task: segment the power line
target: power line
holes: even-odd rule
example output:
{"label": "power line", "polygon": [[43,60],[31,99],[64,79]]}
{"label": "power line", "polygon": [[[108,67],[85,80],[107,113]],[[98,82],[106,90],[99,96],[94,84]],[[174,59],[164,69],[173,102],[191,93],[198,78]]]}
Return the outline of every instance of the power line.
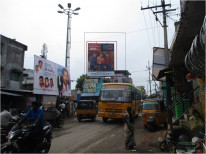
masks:
{"label": "power line", "polygon": [[144,10],[143,13],[145,24],[147,31],[147,33],[149,41],[150,48],[151,50],[151,45],[149,35],[147,27],[146,21],[144,13]]}

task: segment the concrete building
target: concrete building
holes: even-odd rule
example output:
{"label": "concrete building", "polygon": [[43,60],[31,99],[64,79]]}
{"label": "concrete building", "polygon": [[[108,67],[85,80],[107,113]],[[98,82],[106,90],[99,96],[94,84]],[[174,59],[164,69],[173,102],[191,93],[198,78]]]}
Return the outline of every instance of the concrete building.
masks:
{"label": "concrete building", "polygon": [[23,69],[24,63],[24,59],[25,51],[27,50],[27,46],[21,43],[16,41],[15,39],[11,39],[1,35],[1,50],[0,54],[1,60],[1,75],[0,86],[1,88],[12,89],[21,89],[22,81]]}
{"label": "concrete building", "polygon": [[29,90],[33,90],[34,75],[34,70],[30,69],[24,69],[23,73],[22,84],[22,89]]}
{"label": "concrete building", "polygon": [[132,78],[130,77],[128,77],[132,74],[128,72],[130,71],[126,70],[116,70],[115,72],[115,76],[113,76],[110,80],[110,82],[114,82],[125,83],[132,83]]}

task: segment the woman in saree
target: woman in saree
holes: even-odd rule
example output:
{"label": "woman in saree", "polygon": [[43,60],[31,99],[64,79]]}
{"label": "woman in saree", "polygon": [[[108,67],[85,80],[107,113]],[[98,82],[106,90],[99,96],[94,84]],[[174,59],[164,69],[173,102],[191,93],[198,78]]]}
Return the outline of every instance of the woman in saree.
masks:
{"label": "woman in saree", "polygon": [[125,145],[127,149],[129,149],[134,150],[136,145],[135,143],[134,134],[134,120],[133,116],[131,112],[131,107],[127,107],[127,112],[124,116],[124,123],[125,139]]}

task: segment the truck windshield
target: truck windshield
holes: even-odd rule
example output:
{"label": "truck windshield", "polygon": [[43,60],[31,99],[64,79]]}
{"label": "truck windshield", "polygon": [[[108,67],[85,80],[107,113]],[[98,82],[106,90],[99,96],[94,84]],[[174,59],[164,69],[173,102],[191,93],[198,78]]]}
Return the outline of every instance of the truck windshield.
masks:
{"label": "truck windshield", "polygon": [[90,102],[79,102],[77,108],[80,109],[93,109],[94,107],[92,103]]}
{"label": "truck windshield", "polygon": [[100,95],[100,99],[101,101],[105,101],[120,102],[131,102],[131,91],[121,90],[102,90]]}
{"label": "truck windshield", "polygon": [[143,110],[149,110],[160,109],[160,105],[157,103],[143,103]]}

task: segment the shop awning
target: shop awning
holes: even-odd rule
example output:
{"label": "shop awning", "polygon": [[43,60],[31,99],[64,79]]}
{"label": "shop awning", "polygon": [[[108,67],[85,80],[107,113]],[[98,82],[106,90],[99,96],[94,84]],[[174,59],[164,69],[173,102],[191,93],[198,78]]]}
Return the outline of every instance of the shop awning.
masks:
{"label": "shop awning", "polygon": [[2,91],[0,91],[0,94],[3,95],[16,96],[23,96],[18,94]]}
{"label": "shop awning", "polygon": [[159,71],[159,73],[157,79],[160,79],[166,76],[171,73],[172,73],[172,69],[170,68],[166,68],[164,69]]}

